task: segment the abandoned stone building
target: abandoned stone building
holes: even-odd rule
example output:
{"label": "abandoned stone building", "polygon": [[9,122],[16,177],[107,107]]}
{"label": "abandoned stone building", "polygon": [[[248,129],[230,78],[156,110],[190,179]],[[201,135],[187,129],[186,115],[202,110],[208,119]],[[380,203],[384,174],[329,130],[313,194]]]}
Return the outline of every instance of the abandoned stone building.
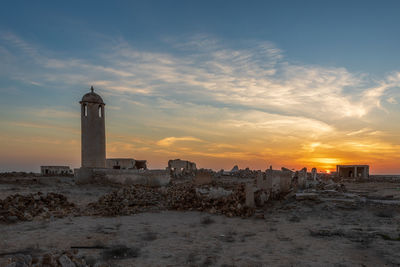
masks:
{"label": "abandoned stone building", "polygon": [[345,178],[360,178],[365,179],[369,178],[369,165],[337,165],[336,168],[336,174],[338,177]]}
{"label": "abandoned stone building", "polygon": [[188,161],[184,160],[176,159],[174,160],[169,160],[167,169],[173,177],[178,177],[184,175],[193,175],[197,169],[196,166],[197,165],[193,162]]}
{"label": "abandoned stone building", "polygon": [[147,161],[145,160],[136,160],[132,158],[108,158],[110,159],[106,159],[106,168],[115,169],[147,169]]}
{"label": "abandoned stone building", "polygon": [[73,174],[73,173],[69,166],[40,166],[41,171],[41,175],[45,176],[48,175],[69,175]]}

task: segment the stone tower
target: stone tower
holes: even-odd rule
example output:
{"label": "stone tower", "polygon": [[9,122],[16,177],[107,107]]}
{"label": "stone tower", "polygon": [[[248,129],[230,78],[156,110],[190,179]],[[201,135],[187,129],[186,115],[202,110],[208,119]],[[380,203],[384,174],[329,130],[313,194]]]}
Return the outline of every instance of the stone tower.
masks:
{"label": "stone tower", "polygon": [[91,92],[85,94],[80,102],[81,106],[81,166],[91,168],[105,168],[106,156],[105,126],[105,112],[104,110],[105,104],[100,96],[94,92],[93,85],[91,88]]}

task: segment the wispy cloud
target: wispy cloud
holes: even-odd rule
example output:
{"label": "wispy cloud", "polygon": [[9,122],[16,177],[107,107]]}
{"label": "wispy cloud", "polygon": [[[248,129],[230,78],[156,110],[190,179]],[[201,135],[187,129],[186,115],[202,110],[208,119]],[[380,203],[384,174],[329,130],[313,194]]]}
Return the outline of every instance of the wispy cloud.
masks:
{"label": "wispy cloud", "polygon": [[[102,66],[83,59],[62,59],[52,58],[42,54],[22,39],[10,33],[2,33],[1,38],[32,58],[39,59],[35,62],[45,68],[52,70],[46,74],[24,75],[25,79],[33,80],[38,84],[54,83],[81,84],[93,83],[117,94],[160,96],[166,99],[176,98],[199,103],[211,102],[217,105],[236,105],[249,109],[254,109],[294,116],[302,116],[324,121],[349,117],[359,118],[364,116],[374,108],[379,107],[381,99],[387,89],[399,85],[400,77],[397,72],[380,81],[371,84],[366,81],[365,74],[354,74],[343,68],[332,68],[295,64],[285,60],[282,51],[269,42],[248,43],[247,49],[224,47],[219,40],[205,35],[196,36],[186,42],[175,40],[179,48],[187,50],[192,47],[191,53],[173,54],[143,51],[134,48],[124,41],[107,52],[99,51],[99,55],[102,59]],[[348,88],[358,88],[358,90],[348,90]],[[193,49],[192,42],[197,44]]]}
{"label": "wispy cloud", "polygon": [[[223,40],[205,35],[198,35],[187,38],[166,38],[164,52],[138,49],[123,39],[109,46],[93,47],[96,61],[89,58],[56,57],[50,52],[31,44],[14,34],[1,32],[0,37],[0,55],[7,61],[0,61],[0,67],[3,75],[27,84],[58,90],[81,88],[92,84],[101,89],[102,95],[111,100],[109,111],[118,124],[130,137],[140,134],[148,136],[145,142],[139,143],[111,135],[109,149],[110,153],[144,151],[169,155],[176,152],[191,155],[216,157],[287,158],[304,164],[306,155],[314,159],[329,159],[342,160],[349,155],[346,151],[367,157],[366,151],[379,151],[387,157],[399,151],[394,137],[385,138],[385,130],[376,118],[378,110],[389,110],[388,106],[395,106],[399,96],[396,92],[400,86],[400,72],[394,72],[378,79],[366,73],[354,73],[339,67],[326,67],[291,62],[280,48],[270,42],[249,41],[238,45],[227,45]],[[35,112],[40,117],[77,118],[77,114],[52,107]],[[45,129],[52,126],[48,124],[33,125],[21,120],[14,125],[21,127],[37,127]],[[170,146],[176,147],[176,151],[171,151]],[[337,153],[338,157],[333,157],[329,154]],[[329,164],[334,161],[324,160]]]}
{"label": "wispy cloud", "polygon": [[172,145],[176,143],[176,142],[183,141],[198,142],[202,142],[204,141],[200,139],[195,137],[185,136],[187,137],[167,137],[162,139],[157,142],[157,145],[167,147]]}

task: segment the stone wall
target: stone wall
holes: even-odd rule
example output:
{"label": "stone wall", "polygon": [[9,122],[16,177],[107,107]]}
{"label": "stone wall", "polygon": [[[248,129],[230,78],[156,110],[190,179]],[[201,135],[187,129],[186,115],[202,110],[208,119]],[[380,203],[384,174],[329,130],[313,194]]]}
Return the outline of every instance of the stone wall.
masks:
{"label": "stone wall", "polygon": [[100,183],[113,183],[130,185],[131,184],[138,184],[152,186],[162,186],[167,185],[170,181],[170,177],[169,173],[165,170],[119,170],[115,169],[93,168],[81,168],[75,170],[75,180],[77,184]]}

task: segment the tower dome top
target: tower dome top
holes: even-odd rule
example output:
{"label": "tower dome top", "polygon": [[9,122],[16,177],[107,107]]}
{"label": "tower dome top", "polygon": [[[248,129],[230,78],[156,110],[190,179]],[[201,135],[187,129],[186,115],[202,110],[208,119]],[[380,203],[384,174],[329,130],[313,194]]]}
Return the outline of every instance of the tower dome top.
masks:
{"label": "tower dome top", "polygon": [[86,94],[82,97],[81,103],[84,102],[95,103],[104,104],[103,100],[98,94],[94,93],[94,89],[92,85],[91,87],[91,92],[90,92]]}

